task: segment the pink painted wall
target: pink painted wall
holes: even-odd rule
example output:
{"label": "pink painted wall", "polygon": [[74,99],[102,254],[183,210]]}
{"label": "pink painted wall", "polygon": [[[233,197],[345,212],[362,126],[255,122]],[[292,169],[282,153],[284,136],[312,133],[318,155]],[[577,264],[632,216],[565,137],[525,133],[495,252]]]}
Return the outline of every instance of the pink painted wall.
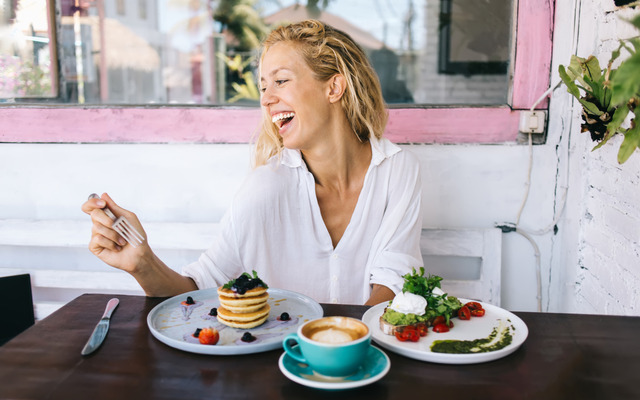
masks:
{"label": "pink painted wall", "polygon": [[[71,142],[84,142],[89,143],[112,142],[168,143],[175,142],[210,143],[246,143],[252,140],[260,119],[260,109],[155,108],[85,108],[68,107],[64,108],[0,108],[0,142],[38,142],[42,143]],[[513,141],[517,136],[519,112],[506,107],[498,108],[434,109],[391,109],[386,134],[392,141],[400,143],[493,143]]]}

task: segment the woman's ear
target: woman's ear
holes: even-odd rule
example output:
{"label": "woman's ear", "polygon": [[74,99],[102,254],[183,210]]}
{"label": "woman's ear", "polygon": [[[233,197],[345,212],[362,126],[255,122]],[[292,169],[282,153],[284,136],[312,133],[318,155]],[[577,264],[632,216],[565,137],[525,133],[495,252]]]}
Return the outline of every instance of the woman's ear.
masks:
{"label": "woman's ear", "polygon": [[342,97],[346,89],[346,80],[343,75],[337,74],[332,77],[328,80],[329,86],[329,99],[330,103],[335,103],[339,101]]}

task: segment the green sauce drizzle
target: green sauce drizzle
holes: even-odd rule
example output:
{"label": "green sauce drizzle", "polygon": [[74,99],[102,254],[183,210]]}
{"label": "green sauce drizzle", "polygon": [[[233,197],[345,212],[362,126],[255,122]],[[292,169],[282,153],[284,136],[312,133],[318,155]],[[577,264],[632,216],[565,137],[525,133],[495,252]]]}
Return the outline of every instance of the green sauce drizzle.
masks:
{"label": "green sauce drizzle", "polygon": [[438,340],[434,341],[431,347],[431,351],[439,353],[462,354],[489,352],[499,350],[507,346],[512,343],[513,337],[511,331],[512,327],[502,327],[502,330],[498,327],[494,327],[489,337],[472,340]]}

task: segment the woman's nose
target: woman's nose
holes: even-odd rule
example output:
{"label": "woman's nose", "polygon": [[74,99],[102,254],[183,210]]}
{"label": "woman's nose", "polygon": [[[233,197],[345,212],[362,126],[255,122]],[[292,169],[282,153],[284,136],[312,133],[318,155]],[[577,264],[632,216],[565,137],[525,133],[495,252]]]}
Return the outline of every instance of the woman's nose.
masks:
{"label": "woman's nose", "polygon": [[260,101],[262,106],[268,106],[272,104],[276,101],[274,96],[272,95],[271,91],[268,87],[266,88],[265,88],[261,95],[261,97]]}

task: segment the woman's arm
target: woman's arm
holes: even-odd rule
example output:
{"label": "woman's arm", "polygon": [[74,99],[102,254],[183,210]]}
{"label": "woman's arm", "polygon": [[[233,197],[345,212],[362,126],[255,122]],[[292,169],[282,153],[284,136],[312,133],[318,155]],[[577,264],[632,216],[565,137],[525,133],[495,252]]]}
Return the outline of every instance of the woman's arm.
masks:
{"label": "woman's arm", "polygon": [[387,301],[393,300],[395,293],[390,289],[385,286],[377,284],[373,284],[372,291],[370,296],[365,305],[371,306]]}

